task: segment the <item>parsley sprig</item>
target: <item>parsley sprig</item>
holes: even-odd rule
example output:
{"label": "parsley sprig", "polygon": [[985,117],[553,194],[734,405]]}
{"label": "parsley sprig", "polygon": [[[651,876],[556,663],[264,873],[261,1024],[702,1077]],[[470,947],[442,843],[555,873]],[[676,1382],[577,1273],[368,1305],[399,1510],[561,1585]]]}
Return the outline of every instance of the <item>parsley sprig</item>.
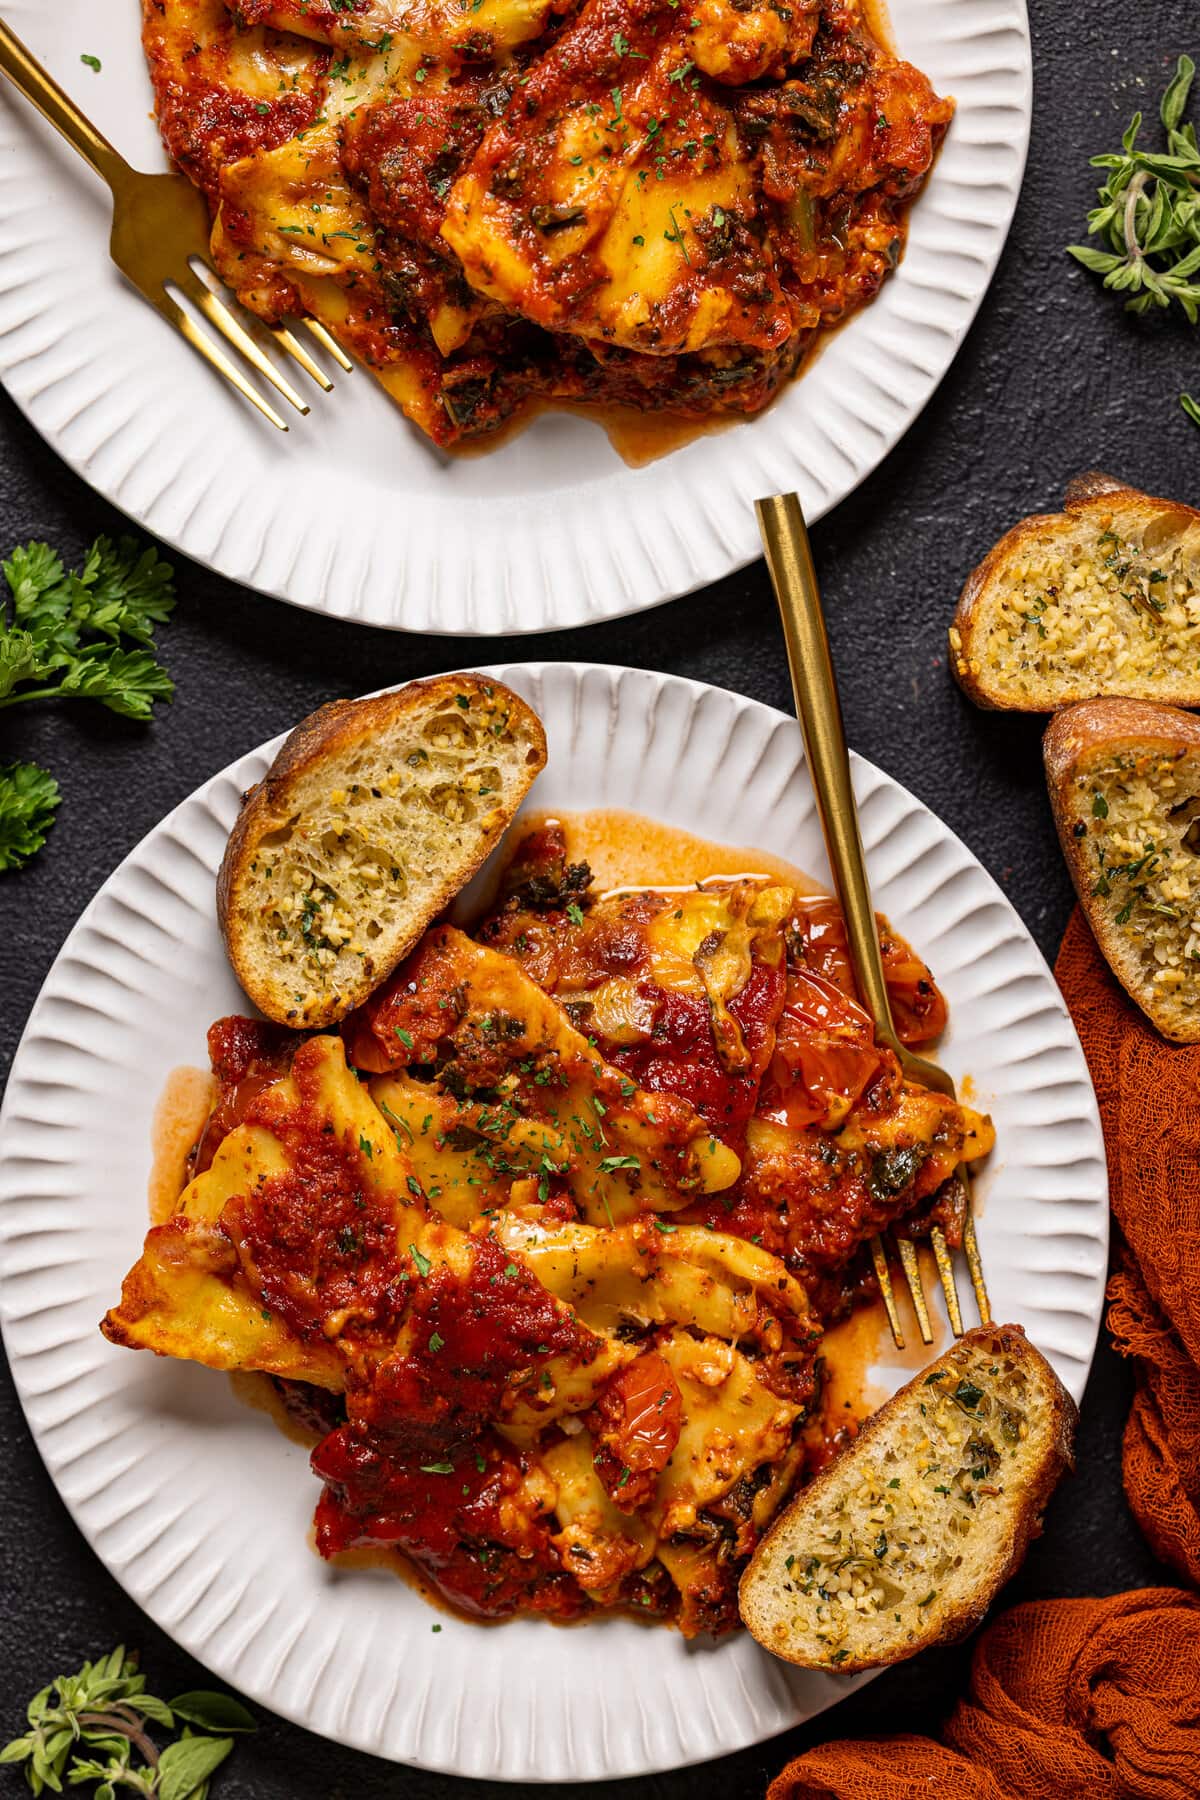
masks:
{"label": "parsley sprig", "polygon": [[[67,572],[60,557],[45,542],[19,546],[2,566],[9,591],[8,607],[0,603],[0,710],[27,701],[58,698],[95,700],[116,714],[135,720],[149,720],[156,702],[171,699],[175,687],[154,653],[154,630],[168,618],[174,603],[173,572],[153,548],[140,549],[133,540],[100,538],[90,547],[78,572]],[[0,872],[19,868],[40,849],[53,822],[60,791],[50,774],[33,764],[19,762],[0,769]]]}
{"label": "parsley sprig", "polygon": [[[1166,135],[1166,151],[1154,151],[1137,147],[1144,117],[1137,111],[1123,135],[1122,150],[1091,157],[1092,166],[1109,171],[1096,205],[1088,214],[1088,233],[1109,248],[1072,244],[1067,251],[1087,269],[1103,276],[1104,288],[1126,295],[1126,309],[1135,314],[1179,306],[1192,326],[1200,322],[1200,156],[1195,125],[1184,121],[1195,73],[1193,58],[1181,54],[1175,72],[1161,99],[1159,113]],[[1180,402],[1190,418],[1200,426],[1200,403],[1185,393]]]}
{"label": "parsley sprig", "polygon": [[[231,1733],[254,1731],[254,1720],[243,1705],[229,1696],[197,1690],[179,1696],[169,1704],[146,1692],[145,1677],[137,1672],[137,1659],[120,1646],[108,1656],[86,1664],[76,1674],[61,1676],[35,1696],[27,1708],[29,1731],[0,1750],[0,1764],[23,1766],[28,1786],[35,1796],[93,1782],[94,1800],[116,1800],[119,1788],[161,1800],[206,1800],[211,1776],[234,1749]],[[152,1725],[182,1735],[159,1750],[147,1728]]]}
{"label": "parsley sprig", "polygon": [[42,847],[53,824],[60,797],[59,785],[50,774],[34,763],[17,762],[0,768],[0,871],[20,868]]}
{"label": "parsley sprig", "polygon": [[0,630],[0,708],[35,699],[57,697],[91,698],[129,719],[149,719],[155,700],[171,698],[174,684],[152,654],[154,627],[168,619],[174,601],[171,570],[151,546],[140,552],[132,539],[122,539],[118,546],[102,536],[92,546],[79,573],[67,573],[59,556],[45,543],[32,543],[15,550],[2,567],[11,595],[11,615]]}

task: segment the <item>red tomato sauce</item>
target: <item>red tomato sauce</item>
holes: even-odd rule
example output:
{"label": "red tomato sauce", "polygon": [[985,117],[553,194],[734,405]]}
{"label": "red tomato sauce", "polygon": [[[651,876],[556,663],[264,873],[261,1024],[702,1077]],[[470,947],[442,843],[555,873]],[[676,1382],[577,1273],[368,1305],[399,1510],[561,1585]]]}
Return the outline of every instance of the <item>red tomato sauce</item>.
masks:
{"label": "red tomato sauce", "polygon": [[230,1132],[243,1123],[250,1106],[265,1091],[287,1073],[301,1038],[287,1028],[234,1014],[215,1022],[209,1029],[207,1041],[212,1070],[218,1085],[216,1100],[199,1140],[188,1178],[207,1170],[219,1145]]}
{"label": "red tomato sauce", "polygon": [[263,1179],[252,1191],[227,1201],[220,1221],[244,1259],[250,1262],[264,1299],[300,1337],[339,1335],[344,1318],[353,1321],[354,1333],[392,1333],[407,1304],[406,1278],[397,1258],[394,1198],[365,1179],[365,1151],[335,1132],[320,1108],[314,1088],[314,1044],[302,1044],[295,1052],[291,1072],[300,1096],[299,1107],[285,1106],[269,1087],[246,1105],[243,1121],[268,1127],[282,1142],[287,1153],[288,1173]]}
{"label": "red tomato sauce", "polygon": [[541,1368],[550,1356],[568,1355],[584,1364],[594,1359],[600,1341],[544,1289],[527,1268],[511,1260],[495,1240],[479,1236],[473,1240],[473,1264],[465,1279],[440,1266],[410,1281],[407,1317],[413,1348],[381,1363],[366,1394],[351,1401],[356,1416],[389,1431],[475,1431],[500,1411],[501,1398],[515,1377],[528,1370],[528,1385],[536,1391]]}
{"label": "red tomato sauce", "polygon": [[748,1118],[754,1112],[761,1073],[771,1047],[776,1022],[784,1000],[785,983],[782,971],[755,964],[746,983],[727,1008],[739,1027],[751,1062],[745,1075],[731,1074],[721,1061],[713,1035],[708,999],[700,996],[641,985],[653,1022],[648,1042],[627,1048],[605,1047],[610,1060],[641,1087],[651,1091],[672,1093],[688,1101],[723,1142],[739,1148]]}
{"label": "red tomato sauce", "polygon": [[588,1611],[590,1603],[572,1576],[565,1573],[550,1541],[550,1524],[513,1507],[525,1467],[521,1454],[489,1434],[420,1460],[397,1457],[393,1443],[380,1443],[345,1426],[329,1435],[313,1454],[312,1467],[326,1484],[316,1512],[317,1547],[324,1557],[367,1544],[393,1546],[404,1551],[449,1602],[473,1616],[497,1618],[525,1609],[569,1619]]}

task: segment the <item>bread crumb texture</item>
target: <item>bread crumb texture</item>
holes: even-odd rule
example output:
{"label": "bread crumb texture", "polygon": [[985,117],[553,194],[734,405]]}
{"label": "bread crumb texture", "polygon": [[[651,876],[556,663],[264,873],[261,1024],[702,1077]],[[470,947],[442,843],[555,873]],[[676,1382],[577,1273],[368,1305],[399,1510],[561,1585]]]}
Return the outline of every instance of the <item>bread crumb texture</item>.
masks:
{"label": "bread crumb texture", "polygon": [[1087,754],[1073,773],[1071,800],[1072,832],[1081,853],[1085,885],[1106,932],[1103,941],[1119,959],[1121,978],[1144,996],[1148,1011],[1176,1033],[1200,1031],[1200,758],[1195,751],[1173,745],[1118,746]]}
{"label": "bread crumb texture", "polygon": [[955,625],[949,636],[958,677],[1011,704],[1043,709],[1106,693],[1181,700],[1200,695],[1200,527],[1181,511],[1156,510],[1141,496],[1136,506],[1088,506],[1078,514],[1033,523],[1013,534],[1013,550],[989,576],[973,622],[964,633]]}
{"label": "bread crumb texture", "polygon": [[235,930],[270,968],[270,981],[289,992],[286,1021],[300,1027],[373,983],[392,965],[391,943],[398,914],[410,915],[441,890],[456,864],[472,860],[473,847],[502,823],[510,789],[528,787],[528,771],[510,719],[511,695],[503,688],[472,687],[405,721],[404,730],[358,741],[301,773],[288,784],[288,816],[258,841],[235,900]]}
{"label": "bread crumb texture", "polygon": [[1013,1534],[1028,1478],[1045,1459],[1047,1430],[1053,1430],[1053,1398],[1029,1363],[998,1347],[977,1349],[961,1343],[948,1353],[873,1433],[844,1454],[817,1495],[801,1498],[795,1513],[764,1546],[754,1573],[754,1591],[742,1598],[767,1629],[754,1634],[794,1659],[835,1669],[852,1658],[856,1665],[892,1659],[938,1634],[940,1620],[973,1601],[995,1565],[998,1543]]}

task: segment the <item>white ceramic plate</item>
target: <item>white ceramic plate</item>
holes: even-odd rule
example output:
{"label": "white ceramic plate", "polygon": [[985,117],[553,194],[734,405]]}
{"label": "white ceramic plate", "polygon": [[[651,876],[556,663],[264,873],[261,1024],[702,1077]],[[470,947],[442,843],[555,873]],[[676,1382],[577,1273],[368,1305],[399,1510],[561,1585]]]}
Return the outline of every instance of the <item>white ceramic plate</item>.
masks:
{"label": "white ceramic plate", "polygon": [[[907,256],[878,299],[829,342],[810,370],[759,419],[706,436],[639,471],[625,467],[596,423],[551,413],[496,451],[455,460],[436,451],[401,415],[365,371],[355,371],[283,438],[222,383],[125,284],[107,260],[107,195],[77,156],[0,80],[0,379],[50,445],[95,489],[156,535],[227,576],[299,605],[375,625],[419,631],[501,635],[588,623],[652,605],[723,576],[759,554],[751,500],[769,492],[798,489],[810,520],[821,516],[874,470],[930,398],[977,311],[1007,233],[1023,174],[1032,99],[1026,0],[892,0],[895,41],[960,107],[930,183],[913,212]],[[144,169],[165,166],[138,39],[139,0],[6,0],[4,14],[128,157]],[[100,76],[80,63],[81,52],[101,56]]]}
{"label": "white ceramic plate", "polygon": [[[275,746],[266,745],[213,778],[157,827],[110,878],[69,937],[34,1010],[12,1071],[0,1127],[0,1315],[13,1374],[47,1468],[89,1543],[140,1606],[218,1676],[313,1731],[376,1754],[455,1773],[523,1781],[644,1775],[742,1748],[815,1714],[848,1692],[847,1678],[808,1674],[775,1662],[743,1635],[713,1646],[620,1617],[564,1629],[531,1619],[484,1627],[433,1613],[414,1591],[385,1571],[333,1572],[307,1542],[317,1490],[303,1451],[236,1399],[223,1375],[110,1347],[96,1329],[144,1237],[151,1115],[168,1069],[204,1060],[204,1030],[217,1015],[246,1006],[227,966],[214,917],[213,878],[243,790],[262,775]],[[1103,1304],[1108,1216],[1102,1143],[1092,1089],[1076,1035],[1049,971],[1008,901],[960,841],[914,798],[869,763],[854,766],[876,902],[930,962],[951,1003],[945,1059],[995,1115],[1000,1146],[979,1183],[981,1245],[997,1319],[1021,1321],[1078,1398],[1083,1391]],[[826,870],[796,723],[731,693],[649,673],[580,664],[518,664],[495,669],[537,708],[547,727],[551,759],[532,796],[538,807],[625,806],[736,846],[764,846],[819,875]]]}

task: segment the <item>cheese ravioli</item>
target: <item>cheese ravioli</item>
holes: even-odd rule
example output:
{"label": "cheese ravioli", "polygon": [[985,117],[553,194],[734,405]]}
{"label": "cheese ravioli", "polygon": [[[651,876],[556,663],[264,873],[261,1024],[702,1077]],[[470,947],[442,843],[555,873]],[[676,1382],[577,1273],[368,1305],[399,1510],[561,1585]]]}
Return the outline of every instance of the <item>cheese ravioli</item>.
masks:
{"label": "cheese ravioli", "polygon": [[213,262],[247,308],[272,322],[308,313],[364,360],[419,428],[441,446],[487,434],[538,400],[629,407],[693,418],[760,410],[799,363],[818,332],[873,296],[902,253],[907,205],[927,173],[952,111],[917,70],[888,54],[852,0],[812,0],[785,7],[752,0],[700,0],[690,9],[665,0],[143,0],[145,42],[166,147],[213,205]]}
{"label": "cheese ravioli", "polygon": [[[368,1543],[401,1550],[454,1606],[479,1617],[634,1608],[694,1634],[734,1628],[738,1572],[808,1462],[820,1392],[821,1331],[860,1291],[865,1240],[899,1218],[918,1233],[936,1219],[954,1239],[956,1171],[991,1147],[987,1119],[904,1080],[848,990],[840,916],[831,903],[758,876],[598,896],[553,824],[519,843],[495,905],[473,934],[436,925],[338,1035],[304,1035],[242,1019],[219,1021],[209,1034],[218,1094],[174,1215],[153,1229],[102,1329],[114,1344],[270,1376],[296,1416],[318,1424],[316,1542],[325,1556]],[[913,1042],[937,1034],[946,1013],[924,965],[885,928],[885,958],[898,1021]]]}

